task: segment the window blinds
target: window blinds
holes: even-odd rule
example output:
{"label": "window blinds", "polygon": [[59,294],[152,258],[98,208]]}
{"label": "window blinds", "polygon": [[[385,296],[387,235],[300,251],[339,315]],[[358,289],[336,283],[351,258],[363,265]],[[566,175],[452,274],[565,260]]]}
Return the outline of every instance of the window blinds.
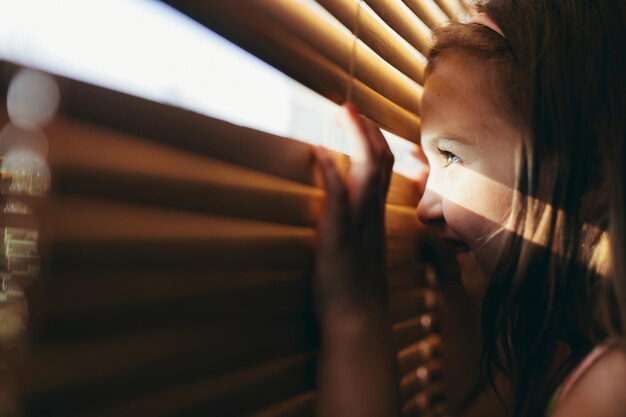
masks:
{"label": "window blinds", "polygon": [[[52,175],[52,188],[48,198],[25,199],[37,216],[40,232],[41,276],[28,291],[31,349],[17,371],[24,416],[159,416],[182,415],[239,416],[313,416],[315,357],[318,345],[309,287],[313,255],[314,226],[324,194],[313,177],[310,145],[183,110],[56,76],[61,92],[61,111],[45,130],[49,143],[48,161]],[[321,10],[304,1],[175,2],[174,6],[247,49],[315,91],[338,103],[344,101],[349,84],[360,110],[392,132],[415,142],[419,140],[419,101],[429,26],[440,22],[462,7],[451,0],[439,2],[366,1],[368,9],[351,14],[366,3],[343,0],[323,0],[319,3],[351,30],[322,19]],[[387,204],[387,229],[390,314],[398,356],[399,380],[405,415],[437,415],[442,414],[437,303],[434,270],[425,260],[422,248],[427,232],[415,221],[416,192],[412,181],[394,173]],[[350,162],[345,155],[333,154],[344,172]],[[350,30],[362,39],[354,44]]]}

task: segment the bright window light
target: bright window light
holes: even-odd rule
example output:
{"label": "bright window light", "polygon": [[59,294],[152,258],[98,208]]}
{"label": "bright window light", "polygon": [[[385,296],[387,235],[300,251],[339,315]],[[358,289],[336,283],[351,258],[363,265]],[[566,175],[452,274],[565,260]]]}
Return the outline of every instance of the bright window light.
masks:
{"label": "bright window light", "polygon": [[[72,0],[0,0],[0,58],[108,88],[185,108],[241,125],[315,144],[322,143],[332,149],[348,152],[340,130],[335,125],[336,105],[294,81],[282,73],[180,13],[161,3],[147,0],[118,0],[96,1]],[[385,132],[396,157],[396,171],[410,176],[413,145]]]}

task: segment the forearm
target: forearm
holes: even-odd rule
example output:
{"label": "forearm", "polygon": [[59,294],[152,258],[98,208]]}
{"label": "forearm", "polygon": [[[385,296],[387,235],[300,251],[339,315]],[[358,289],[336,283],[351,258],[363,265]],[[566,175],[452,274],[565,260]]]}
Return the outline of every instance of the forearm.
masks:
{"label": "forearm", "polygon": [[398,395],[398,387],[396,375],[396,364],[390,327],[383,307],[373,306],[353,311],[340,311],[326,312],[320,316],[322,344],[318,367],[318,386],[317,417],[351,416],[366,417],[399,416]]}

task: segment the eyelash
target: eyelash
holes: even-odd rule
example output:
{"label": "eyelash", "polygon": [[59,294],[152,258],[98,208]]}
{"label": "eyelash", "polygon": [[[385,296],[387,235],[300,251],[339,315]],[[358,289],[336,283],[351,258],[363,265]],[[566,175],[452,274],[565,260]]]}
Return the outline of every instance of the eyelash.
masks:
{"label": "eyelash", "polygon": [[444,167],[447,167],[453,164],[459,164],[463,162],[459,157],[451,152],[437,148],[438,152],[443,156],[444,156],[446,160],[446,165],[445,163]]}

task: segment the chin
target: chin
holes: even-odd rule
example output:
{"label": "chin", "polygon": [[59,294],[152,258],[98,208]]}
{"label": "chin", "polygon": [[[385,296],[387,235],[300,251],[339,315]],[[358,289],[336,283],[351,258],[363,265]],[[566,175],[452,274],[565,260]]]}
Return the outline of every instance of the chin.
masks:
{"label": "chin", "polygon": [[478,298],[483,298],[486,288],[488,280],[488,276],[476,257],[471,251],[457,253],[457,260],[459,268],[462,286],[469,294]]}

